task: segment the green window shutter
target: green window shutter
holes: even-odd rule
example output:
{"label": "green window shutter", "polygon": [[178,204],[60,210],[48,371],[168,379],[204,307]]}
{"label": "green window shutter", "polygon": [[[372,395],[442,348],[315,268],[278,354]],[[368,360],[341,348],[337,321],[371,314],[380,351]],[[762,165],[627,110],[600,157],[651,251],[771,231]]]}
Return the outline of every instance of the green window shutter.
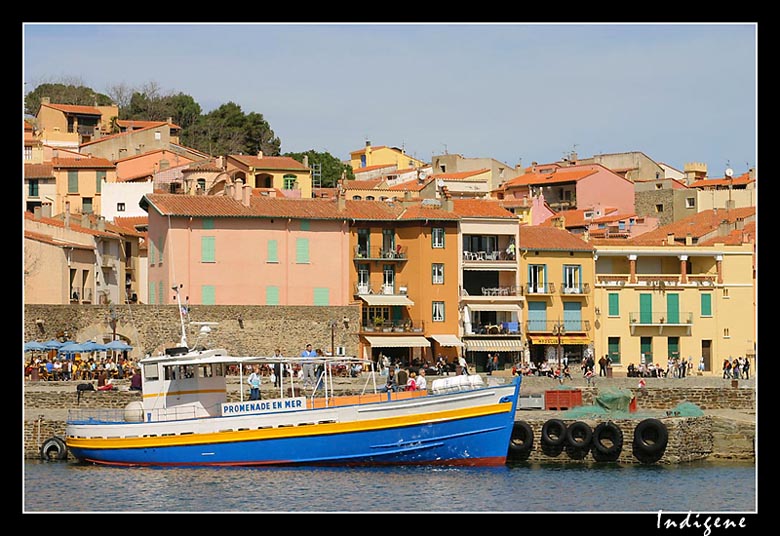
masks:
{"label": "green window shutter", "polygon": [[620,364],[620,337],[608,337],[608,354],[611,360],[612,364]]}
{"label": "green window shutter", "polygon": [[68,170],[68,193],[78,193],[78,171],[72,170]]}
{"label": "green window shutter", "polygon": [[700,316],[712,316],[712,293],[701,293],[700,304]]}
{"label": "green window shutter", "polygon": [[310,262],[309,255],[309,239],[305,238],[296,238],[296,263],[303,264],[307,264]]}
{"label": "green window shutter", "polygon": [[148,284],[149,302],[151,304],[156,304],[156,299],[155,286],[153,282],[149,282]]}
{"label": "green window shutter", "polygon": [[309,231],[310,229],[310,220],[306,219],[304,219],[300,221],[300,229],[303,231]]}
{"label": "green window shutter", "polygon": [[675,324],[679,323],[680,319],[679,306],[679,294],[673,293],[667,293],[667,302],[666,321],[670,323]]}
{"label": "green window shutter", "polygon": [[266,305],[279,305],[279,286],[266,286]]}
{"label": "green window shutter", "polygon": [[148,253],[148,257],[149,257],[148,261],[150,265],[154,265],[156,262],[155,257],[156,259],[155,249],[156,251],[154,240],[150,239],[149,244]]}
{"label": "green window shutter", "polygon": [[211,263],[215,262],[215,237],[211,236],[201,237],[201,262],[207,263]]}
{"label": "green window shutter", "polygon": [[608,293],[608,316],[620,316],[619,307],[619,293]]}
{"label": "green window shutter", "polygon": [[159,304],[164,304],[164,290],[163,283],[161,280],[159,283],[159,290],[158,292],[159,296],[158,300]]}
{"label": "green window shutter", "polygon": [[652,314],[652,295],[645,293],[639,295],[640,304],[639,321],[642,324],[648,324],[652,323],[653,319]]}
{"label": "green window shutter", "polygon": [[316,306],[325,306],[329,305],[329,288],[314,288],[313,299],[313,304]]}
{"label": "green window shutter", "polygon": [[96,192],[101,194],[102,182],[106,177],[106,171],[99,170],[97,171],[96,172]]}
{"label": "green window shutter", "polygon": [[202,221],[202,228],[205,230],[210,230],[214,229],[215,225],[214,220],[213,218],[204,218]]}
{"label": "green window shutter", "polygon": [[279,263],[278,254],[278,240],[268,240],[267,245],[267,262],[272,263]]}
{"label": "green window shutter", "polygon": [[202,285],[201,290],[201,299],[203,305],[216,305],[215,292],[215,287],[212,285]]}

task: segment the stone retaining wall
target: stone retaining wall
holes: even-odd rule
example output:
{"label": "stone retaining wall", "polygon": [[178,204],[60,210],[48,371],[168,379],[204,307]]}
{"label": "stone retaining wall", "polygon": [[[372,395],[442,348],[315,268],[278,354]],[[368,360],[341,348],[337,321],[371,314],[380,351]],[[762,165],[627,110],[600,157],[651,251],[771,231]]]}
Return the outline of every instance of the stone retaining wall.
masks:
{"label": "stone retaining wall", "polygon": [[[669,409],[683,402],[690,402],[703,409],[755,409],[755,390],[750,388],[735,388],[725,387],[681,387],[634,389],[630,389],[636,399],[638,409]],[[583,406],[594,405],[599,393],[599,387],[588,387],[581,389]]]}

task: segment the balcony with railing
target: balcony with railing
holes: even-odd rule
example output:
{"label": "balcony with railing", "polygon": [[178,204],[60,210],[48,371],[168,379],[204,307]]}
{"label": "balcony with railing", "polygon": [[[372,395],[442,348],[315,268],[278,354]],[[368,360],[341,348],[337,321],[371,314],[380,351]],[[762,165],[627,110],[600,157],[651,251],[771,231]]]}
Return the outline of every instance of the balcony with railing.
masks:
{"label": "balcony with railing", "polygon": [[693,321],[693,312],[668,311],[668,310],[659,312],[642,311],[638,312],[629,312],[629,322],[632,335],[637,327],[659,328],[659,333],[663,333],[664,328],[675,328],[684,327],[689,335]]}
{"label": "balcony with railing", "polygon": [[355,285],[355,295],[406,295],[408,291],[408,287],[406,283],[396,282],[393,284],[363,284],[359,283]]}
{"label": "balcony with railing", "polygon": [[359,246],[355,246],[353,261],[391,261],[404,262],[408,260],[407,255],[407,247],[398,245],[393,248],[386,248],[376,247],[366,248]]}
{"label": "balcony with railing", "polygon": [[621,287],[625,286],[640,287],[646,287],[652,290],[662,290],[670,288],[677,288],[707,286],[715,286],[717,277],[714,275],[706,274],[686,275],[687,282],[683,283],[682,274],[637,274],[635,277],[635,282],[632,283],[628,274],[614,275],[616,274],[596,274],[596,285],[603,287]]}
{"label": "balcony with railing", "polygon": [[590,283],[586,282],[579,285],[562,285],[560,290],[561,294],[568,295],[579,295],[586,296],[590,294],[591,290]]}
{"label": "balcony with railing", "polygon": [[78,289],[75,288],[71,290],[70,297],[70,304],[91,304],[93,301],[93,292],[91,288]]}
{"label": "balcony with railing", "polygon": [[522,292],[526,295],[546,295],[550,296],[556,294],[555,284],[551,282],[552,283],[536,284],[526,284],[521,287]]}
{"label": "balcony with railing", "polygon": [[419,334],[425,332],[425,322],[420,319],[404,319],[392,320],[381,318],[376,318],[369,321],[363,321],[361,327],[361,333],[375,333],[379,332],[390,333],[414,333]]}
{"label": "balcony with railing", "polygon": [[526,331],[530,333],[552,333],[555,327],[561,325],[565,328],[565,332],[569,334],[589,332],[591,328],[589,320],[578,319],[562,320],[538,320],[530,319],[526,321]]}

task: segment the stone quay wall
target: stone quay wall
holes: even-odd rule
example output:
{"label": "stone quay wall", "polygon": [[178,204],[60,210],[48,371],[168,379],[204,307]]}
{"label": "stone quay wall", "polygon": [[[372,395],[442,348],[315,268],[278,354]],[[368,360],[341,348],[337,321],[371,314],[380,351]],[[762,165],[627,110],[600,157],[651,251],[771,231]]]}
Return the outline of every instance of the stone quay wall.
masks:
{"label": "stone quay wall", "polygon": [[[690,402],[704,410],[711,409],[746,409],[751,410],[755,408],[755,390],[751,388],[735,388],[728,386],[722,387],[668,387],[637,389],[629,389],[636,398],[637,408],[642,409],[670,409],[683,402]],[[599,387],[587,387],[582,389],[582,404],[586,406],[594,405],[599,393]]]}
{"label": "stone quay wall", "polygon": [[[200,342],[211,348],[224,348],[234,355],[272,355],[277,346],[286,355],[299,355],[307,343],[327,351],[333,346],[344,346],[348,355],[356,355],[358,351],[359,307],[355,305],[343,306],[214,306],[194,305],[189,307],[187,330],[188,342],[191,346]],[[109,340],[115,335],[133,346],[130,356],[137,359],[147,354],[158,354],[167,347],[177,345],[181,338],[181,323],[178,305],[125,304],[112,306],[108,305],[24,305],[24,340],[47,340],[60,336],[81,342],[90,339]],[[196,322],[216,322],[208,336],[199,338],[199,326]],[[115,319],[115,327],[112,321],[112,311]]]}

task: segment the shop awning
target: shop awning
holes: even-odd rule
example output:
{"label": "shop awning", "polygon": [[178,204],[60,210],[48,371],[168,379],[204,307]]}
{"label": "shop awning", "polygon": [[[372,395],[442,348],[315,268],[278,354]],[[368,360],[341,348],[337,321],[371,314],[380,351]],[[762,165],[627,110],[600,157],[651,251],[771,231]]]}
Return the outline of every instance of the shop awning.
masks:
{"label": "shop awning", "polygon": [[379,295],[367,294],[358,296],[370,306],[384,306],[399,305],[410,306],[414,305],[414,302],[404,295]]}
{"label": "shop awning", "polygon": [[523,342],[519,339],[468,339],[464,341],[467,350],[472,351],[523,351]]}
{"label": "shop awning", "polygon": [[[563,345],[586,345],[590,343],[590,339],[586,336],[562,336],[559,342]],[[546,345],[558,345],[558,336],[546,335],[544,336],[531,336],[530,339],[533,344]]]}
{"label": "shop awning", "polygon": [[431,345],[430,341],[422,336],[364,336],[367,342],[374,348],[407,347],[430,347]]}
{"label": "shop awning", "polygon": [[514,312],[520,313],[520,306],[516,304],[506,303],[493,303],[489,304],[481,303],[475,303],[471,304],[466,304],[470,311],[491,311]]}
{"label": "shop awning", "polygon": [[434,340],[442,346],[447,347],[461,347],[465,345],[456,335],[448,334],[441,334],[439,335],[430,335]]}

